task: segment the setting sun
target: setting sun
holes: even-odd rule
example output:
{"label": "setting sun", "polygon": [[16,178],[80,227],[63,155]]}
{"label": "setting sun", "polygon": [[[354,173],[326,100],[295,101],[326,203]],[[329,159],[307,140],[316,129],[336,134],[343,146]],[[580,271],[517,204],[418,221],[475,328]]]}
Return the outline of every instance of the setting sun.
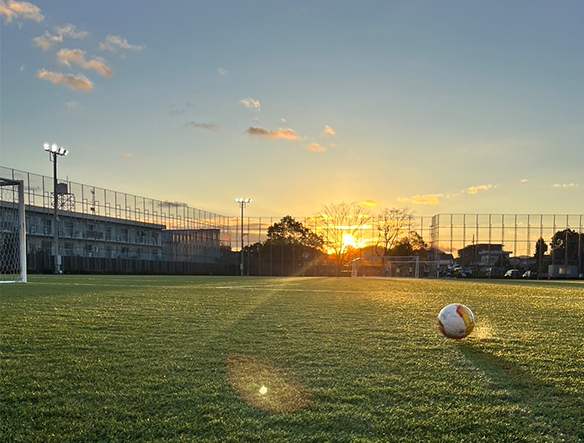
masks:
{"label": "setting sun", "polygon": [[343,237],[343,247],[351,246],[356,248],[357,246],[357,244],[355,240],[351,234],[344,234]]}

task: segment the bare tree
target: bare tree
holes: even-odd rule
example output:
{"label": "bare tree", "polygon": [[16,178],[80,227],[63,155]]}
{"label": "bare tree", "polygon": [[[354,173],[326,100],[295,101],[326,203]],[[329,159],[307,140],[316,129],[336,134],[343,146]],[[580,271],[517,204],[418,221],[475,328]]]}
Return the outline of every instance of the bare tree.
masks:
{"label": "bare tree", "polygon": [[370,221],[371,217],[368,209],[361,205],[354,202],[352,203],[340,202],[342,203],[331,203],[322,207],[322,213],[316,217],[318,221],[318,233],[323,240],[325,248],[334,259],[338,267],[348,264],[356,256],[357,248],[348,244],[346,240],[350,237],[354,240],[358,241],[361,236],[361,232],[364,226]]}
{"label": "bare tree", "polygon": [[413,212],[408,208],[396,209],[398,208],[391,208],[383,211],[377,219],[375,224],[376,228],[377,236],[375,248],[375,253],[381,257],[387,256],[391,250],[395,248],[401,239],[411,233],[413,229],[412,223],[413,217]]}

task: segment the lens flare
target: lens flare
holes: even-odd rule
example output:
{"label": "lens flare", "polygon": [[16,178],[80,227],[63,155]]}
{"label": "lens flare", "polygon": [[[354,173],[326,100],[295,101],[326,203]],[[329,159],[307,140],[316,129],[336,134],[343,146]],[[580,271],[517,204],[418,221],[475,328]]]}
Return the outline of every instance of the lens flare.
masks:
{"label": "lens flare", "polygon": [[311,402],[310,392],[292,375],[280,368],[266,361],[252,357],[241,355],[232,355],[227,358],[226,365],[230,384],[239,398],[248,405],[271,414],[286,414],[300,411],[308,407]]}

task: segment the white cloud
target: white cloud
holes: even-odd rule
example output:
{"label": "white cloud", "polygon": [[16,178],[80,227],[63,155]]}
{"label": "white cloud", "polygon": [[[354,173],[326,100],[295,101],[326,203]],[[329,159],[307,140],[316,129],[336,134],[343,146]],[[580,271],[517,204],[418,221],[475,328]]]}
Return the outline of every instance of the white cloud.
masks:
{"label": "white cloud", "polygon": [[326,152],[326,148],[322,146],[317,143],[312,143],[306,146],[306,148],[312,152],[318,153],[322,153]]}
{"label": "white cloud", "polygon": [[104,59],[96,57],[90,60],[85,60],[85,52],[77,49],[73,50],[63,49],[57,53],[57,58],[60,64],[64,65],[70,68],[71,67],[70,63],[73,63],[86,70],[93,70],[105,77],[112,77],[114,74],[113,70],[106,65]]}
{"label": "white cloud", "polygon": [[299,141],[303,139],[297,135],[294,130],[290,129],[283,129],[281,128],[276,131],[267,130],[263,128],[257,128],[251,127],[246,130],[246,132],[250,137],[254,137],[268,139],[282,139],[284,140]]}
{"label": "white cloud", "polygon": [[47,31],[41,36],[33,39],[33,45],[40,48],[44,51],[50,50],[55,44],[63,42],[65,36],[69,37],[73,39],[82,39],[87,37],[89,33],[85,31],[76,31],[75,26],[71,24],[68,24],[63,27],[56,26],[53,28],[57,35],[52,35]]}
{"label": "white cloud", "polygon": [[554,188],[570,188],[578,186],[578,184],[570,183],[568,184],[555,184],[551,186]]}
{"label": "white cloud", "polygon": [[78,75],[55,73],[43,69],[43,70],[38,71],[37,76],[38,78],[43,80],[48,81],[54,84],[58,84],[66,86],[74,90],[80,90],[88,92],[93,92],[93,84],[88,78],[83,75]]}
{"label": "white cloud", "polygon": [[222,68],[218,68],[218,72],[220,76],[224,77],[228,77],[228,71]]}
{"label": "white cloud", "polygon": [[218,133],[219,131],[219,127],[217,124],[211,123],[202,123],[190,122],[186,125],[193,128],[204,129],[209,131]]}
{"label": "white cloud", "polygon": [[444,194],[429,194],[427,195],[418,195],[408,198],[400,197],[396,200],[401,203],[408,204],[421,205],[425,205],[434,206],[440,204],[439,200]]}
{"label": "white cloud", "polygon": [[40,23],[44,18],[39,7],[27,2],[19,2],[10,0],[6,3],[2,0],[0,0],[0,16],[2,16],[4,23],[9,24],[15,19],[32,20]]}
{"label": "white cloud", "polygon": [[240,101],[241,104],[248,108],[252,108],[260,110],[261,105],[260,102],[252,98],[247,98]]}
{"label": "white cloud", "polygon": [[121,159],[126,160],[133,161],[135,160],[135,156],[132,154],[123,154],[121,157]]}
{"label": "white cloud", "polygon": [[330,126],[326,125],[325,124],[324,134],[334,136],[336,135],[336,133]]}
{"label": "white cloud", "polygon": [[64,104],[67,108],[72,110],[77,109],[81,109],[81,106],[79,102],[74,101],[70,101]]}
{"label": "white cloud", "polygon": [[521,179],[520,182],[522,183],[526,183],[530,180],[526,179]]}
{"label": "white cloud", "polygon": [[133,51],[138,52],[146,48],[144,47],[146,46],[134,45],[128,43],[127,39],[117,36],[108,35],[105,41],[99,44],[99,49],[102,51],[108,51],[113,53],[117,53],[119,49],[124,49]]}
{"label": "white cloud", "polygon": [[56,26],[52,29],[59,35],[63,36],[67,36],[73,39],[81,39],[86,38],[90,33],[86,31],[76,31],[75,25],[68,24],[63,27]]}
{"label": "white cloud", "polygon": [[469,194],[474,195],[481,191],[486,191],[490,190],[493,186],[489,184],[489,185],[474,186],[469,188],[467,190]]}
{"label": "white cloud", "polygon": [[286,125],[287,124],[287,120],[284,118],[283,118],[280,120],[282,124]]}
{"label": "white cloud", "polygon": [[33,45],[40,48],[44,51],[50,50],[54,45],[63,41],[63,35],[52,36],[48,31],[45,31],[44,35],[39,37],[33,38]]}

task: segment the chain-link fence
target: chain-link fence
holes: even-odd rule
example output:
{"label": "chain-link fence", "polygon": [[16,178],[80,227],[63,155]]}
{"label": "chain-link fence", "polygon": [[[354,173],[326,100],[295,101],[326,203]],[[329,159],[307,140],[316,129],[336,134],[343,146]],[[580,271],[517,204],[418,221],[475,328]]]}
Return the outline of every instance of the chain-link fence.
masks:
{"label": "chain-link fence", "polygon": [[[80,272],[209,273],[217,272],[226,273],[228,264],[225,257],[231,246],[230,218],[225,216],[174,202],[157,200],[70,181],[59,181],[57,188],[57,210],[55,218],[55,199],[53,178],[27,172],[1,167],[0,177],[24,181],[26,212],[28,267],[33,272],[48,272],[55,268],[55,261],[62,261],[62,271]],[[54,248],[58,237],[58,251]]]}
{"label": "chain-link fence", "polygon": [[[352,260],[365,257],[392,255],[422,256],[424,260],[454,265],[457,261],[488,267],[529,269],[557,263],[576,267],[582,272],[584,216],[577,214],[439,214],[431,217],[417,216],[411,211],[399,226],[399,232],[388,247],[388,236],[397,229],[383,214],[370,210],[366,220],[354,226],[320,214],[292,218],[308,230],[325,239],[319,252],[301,243],[269,238],[268,229],[281,222],[282,217],[230,217],[190,207],[182,203],[152,199],[69,181],[60,181],[57,186],[58,220],[54,217],[54,178],[1,167],[0,176],[8,179],[23,180],[26,194],[29,267],[36,271],[50,271],[57,256],[63,258],[63,270],[72,272],[217,273],[240,274],[242,262],[246,275],[331,275],[350,274]],[[54,250],[55,229],[59,238],[59,251]],[[333,229],[336,236],[327,235]]]}

